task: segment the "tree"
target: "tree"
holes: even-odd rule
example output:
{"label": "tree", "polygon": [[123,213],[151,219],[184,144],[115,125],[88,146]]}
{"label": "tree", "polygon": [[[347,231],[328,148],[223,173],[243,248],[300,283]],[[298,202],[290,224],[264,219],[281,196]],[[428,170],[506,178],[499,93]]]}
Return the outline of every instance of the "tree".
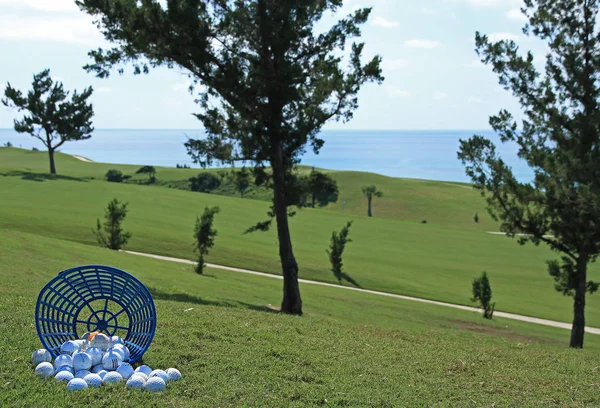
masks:
{"label": "tree", "polygon": [[209,251],[214,245],[214,240],[217,235],[217,231],[212,228],[213,221],[216,214],[220,212],[220,207],[205,207],[204,213],[201,217],[196,219],[194,235],[195,240],[194,247],[195,252],[197,252],[199,256],[195,271],[199,274],[203,274],[203,269],[205,265],[203,256],[208,255]]}
{"label": "tree", "polygon": [[51,174],[56,174],[56,168],[54,156],[55,151],[66,142],[84,140],[89,139],[94,129],[92,125],[93,107],[88,101],[93,92],[92,87],[88,87],[81,94],[74,90],[69,100],[70,91],[65,91],[62,82],[54,82],[50,75],[50,71],[47,69],[33,76],[32,88],[25,97],[22,92],[13,88],[8,82],[7,84],[2,102],[5,106],[15,108],[20,112],[25,110],[26,113],[21,120],[14,119],[14,130],[20,133],[27,133],[41,141],[48,150]]}
{"label": "tree", "polygon": [[326,251],[329,256],[329,258],[331,265],[331,270],[338,281],[341,285],[342,280],[346,280],[355,286],[360,287],[358,283],[343,271],[343,267],[342,256],[345,249],[345,245],[350,242],[352,242],[352,240],[348,238],[350,228],[353,221],[349,221],[339,232],[333,231],[330,244],[330,249]]}
{"label": "tree", "polygon": [[470,300],[474,302],[478,302],[480,306],[484,312],[484,318],[488,319],[492,319],[495,306],[496,305],[491,303],[492,294],[492,290],[486,272],[484,271],[481,277],[473,280],[472,287],[472,292],[473,296]]}
{"label": "tree", "polygon": [[105,211],[105,221],[102,226],[98,218],[96,229],[93,231],[96,236],[100,245],[113,250],[120,250],[128,241],[131,238],[132,234],[128,232],[124,232],[122,228],[122,223],[127,214],[127,203],[122,203],[116,198],[109,202],[107,209]]}
{"label": "tree", "polygon": [[244,198],[245,191],[249,188],[251,181],[251,176],[245,167],[238,171],[233,173],[236,190],[241,193],[241,198]]}
{"label": "tree", "polygon": [[473,220],[475,223],[479,223],[479,219],[480,221],[478,214],[479,213],[475,213],[474,218],[473,216]]}
{"label": "tree", "polygon": [[331,202],[336,202],[339,194],[337,183],[332,177],[326,174],[313,170],[308,177],[308,186],[311,202],[311,206],[313,209],[317,203],[321,208],[327,205]]}
{"label": "tree", "polygon": [[153,166],[149,166],[147,165],[142,167],[136,171],[136,174],[144,174],[148,175],[148,181],[149,183],[153,183],[156,179],[156,170]]}
{"label": "tree", "polygon": [[383,197],[383,192],[379,191],[375,185],[368,185],[370,186],[366,186],[362,187],[362,191],[363,195],[367,197],[368,203],[368,216],[372,218],[372,201],[373,197],[375,197],[379,198]]}
{"label": "tree", "polygon": [[269,214],[270,220],[262,223],[263,229],[276,220],[283,279],[283,296],[281,311],[285,313],[302,314],[302,304],[298,282],[298,265],[294,255],[288,219],[287,188],[286,181],[308,145],[317,153],[325,142],[317,136],[323,125],[331,120],[350,120],[358,104],[357,94],[364,83],[382,81],[379,55],[364,64],[361,60],[364,43],[353,43],[348,58],[348,69],[343,69],[344,58],[341,52],[350,40],[360,36],[360,26],[366,22],[372,9],[367,8],[354,11],[320,34],[315,33],[315,27],[326,13],[338,11],[344,0],[256,0],[240,1],[170,0],[166,9],[156,0],[137,2],[129,0],[78,0],[77,4],[86,12],[96,17],[105,38],[115,44],[114,49],[91,51],[93,62],[85,68],[101,77],[109,76],[110,68],[132,62],[136,73],[146,72],[154,66],[176,67],[188,72],[193,83],[203,85],[197,99],[202,111],[195,115],[202,123],[207,135],[204,140],[188,140],[186,147],[196,163],[206,167],[215,161],[228,164],[238,161],[253,163],[255,179],[265,180],[265,167],[270,167],[269,175],[273,184],[273,207]]}
{"label": "tree", "polygon": [[190,187],[192,191],[205,193],[209,193],[214,190],[218,188],[221,184],[221,179],[213,174],[208,172],[202,172],[198,176],[190,178],[189,180],[191,184]]}
{"label": "tree", "polygon": [[531,51],[523,57],[514,41],[491,42],[487,36],[476,33],[476,49],[483,62],[492,66],[499,77],[500,84],[517,98],[524,109],[524,118],[520,127],[512,114],[505,110],[490,118],[490,124],[504,142],[518,144],[518,155],[533,170],[534,178],[529,183],[517,180],[511,169],[496,152],[494,144],[479,135],[462,142],[458,156],[466,166],[466,172],[487,200],[488,210],[493,218],[501,221],[501,229],[511,237],[520,234],[519,243],[547,244],[552,250],[561,254],[560,261],[548,262],[548,271],[555,281],[557,290],[574,298],[574,314],[570,342],[570,347],[581,348],[584,342],[586,292],[594,293],[599,285],[587,279],[588,263],[595,262],[600,248],[600,135],[598,131],[600,114],[598,79],[600,75],[600,37],[596,27],[599,7],[597,0],[525,0],[523,11],[528,21],[523,31],[527,35],[533,35],[547,42],[545,73],[538,72]]}
{"label": "tree", "polygon": [[108,170],[105,176],[106,180],[110,182],[114,182],[121,183],[124,179],[123,173],[121,171],[114,169],[110,169],[112,170]]}

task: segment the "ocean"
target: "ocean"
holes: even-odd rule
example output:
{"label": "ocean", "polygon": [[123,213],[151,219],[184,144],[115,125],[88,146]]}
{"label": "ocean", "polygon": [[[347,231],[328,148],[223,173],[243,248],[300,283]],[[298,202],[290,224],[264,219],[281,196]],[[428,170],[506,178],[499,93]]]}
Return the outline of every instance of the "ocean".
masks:
{"label": "ocean", "polygon": [[[453,130],[448,131],[406,130],[330,130],[322,132],[321,137],[326,141],[318,156],[309,150],[302,158],[302,164],[326,169],[364,171],[395,177],[461,182],[470,182],[457,156],[460,139],[466,139],[476,134],[488,137],[496,143],[497,150],[513,170],[518,180],[531,180],[532,173],[525,163],[517,158],[515,145],[502,145],[493,131]],[[202,138],[203,130],[135,130],[99,129],[93,132],[92,138],[84,141],[65,143],[60,150],[65,153],[81,155],[95,161],[111,163],[170,166],[181,164],[193,165],[183,144],[189,138]],[[16,147],[44,149],[42,143],[29,135],[16,133],[13,129],[0,129],[0,146],[9,141]]]}

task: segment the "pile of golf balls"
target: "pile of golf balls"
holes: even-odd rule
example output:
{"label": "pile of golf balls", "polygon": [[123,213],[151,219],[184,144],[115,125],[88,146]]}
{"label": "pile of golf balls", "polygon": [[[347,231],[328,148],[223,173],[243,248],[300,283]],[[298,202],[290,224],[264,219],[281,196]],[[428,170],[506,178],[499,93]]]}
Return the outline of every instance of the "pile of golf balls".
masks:
{"label": "pile of golf balls", "polygon": [[126,388],[145,390],[152,392],[164,391],[168,383],[181,379],[181,374],[176,368],[170,368],[165,371],[159,369],[153,370],[146,365],[141,365],[135,369],[129,364],[130,352],[123,339],[117,336],[110,337],[102,333],[87,333],[80,340],[69,340],[62,344],[59,355],[53,361],[51,353],[45,349],[34,350],[31,360],[35,368],[35,374],[41,377],[54,377],[56,381],[66,382],[68,391],[73,391],[104,386],[112,387],[124,383]]}

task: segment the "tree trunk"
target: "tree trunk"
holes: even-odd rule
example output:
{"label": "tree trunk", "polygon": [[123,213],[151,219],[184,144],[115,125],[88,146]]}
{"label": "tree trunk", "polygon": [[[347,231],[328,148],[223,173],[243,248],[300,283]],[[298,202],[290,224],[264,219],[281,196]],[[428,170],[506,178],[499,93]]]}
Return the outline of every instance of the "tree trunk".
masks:
{"label": "tree trunk", "polygon": [[48,148],[49,159],[50,165],[50,173],[52,174],[56,174],[55,160],[54,157],[54,151],[52,148]]}
{"label": "tree trunk", "polygon": [[279,251],[283,275],[283,298],[281,306],[281,312],[298,315],[302,315],[302,302],[300,294],[298,279],[298,266],[295,257],[294,257],[288,220],[287,207],[285,200],[285,170],[281,154],[281,148],[279,147],[272,164],[274,188],[274,209],[277,226],[279,245]]}
{"label": "tree trunk", "polygon": [[368,199],[368,216],[371,217],[372,217],[372,197],[369,196]]}
{"label": "tree trunk", "polygon": [[577,264],[577,275],[578,279],[576,284],[574,300],[574,317],[572,327],[570,342],[570,347],[575,348],[583,348],[584,341],[585,319],[585,301],[587,273],[587,257],[582,255],[581,255]]}

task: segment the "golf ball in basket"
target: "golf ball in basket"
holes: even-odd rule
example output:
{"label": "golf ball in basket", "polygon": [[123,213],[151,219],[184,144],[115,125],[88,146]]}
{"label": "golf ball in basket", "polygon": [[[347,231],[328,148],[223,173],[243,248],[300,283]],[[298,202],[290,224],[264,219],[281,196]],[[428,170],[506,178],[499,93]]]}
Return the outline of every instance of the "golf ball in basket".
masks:
{"label": "golf ball in basket", "polygon": [[83,379],[87,383],[89,387],[97,388],[101,386],[102,382],[102,378],[97,374],[87,374]]}
{"label": "golf ball in basket", "polygon": [[134,370],[132,366],[128,363],[121,363],[117,369],[116,371],[126,380],[127,380],[134,374]]}
{"label": "golf ball in basket", "polygon": [[42,377],[47,377],[54,376],[55,372],[54,368],[52,364],[48,362],[41,362],[43,363],[38,364],[35,369],[35,374]]}
{"label": "golf ball in basket", "polygon": [[71,380],[70,380],[67,385],[67,389],[70,391],[75,391],[84,389],[88,388],[88,385],[86,381],[80,378],[75,378]]}
{"label": "golf ball in basket", "polygon": [[67,341],[61,345],[61,353],[71,355],[76,351],[79,350],[79,345],[74,341]]}
{"label": "golf ball in basket", "polygon": [[82,378],[82,379],[86,377],[86,376],[90,374],[90,371],[88,370],[80,370],[76,372],[75,377],[76,378]]}
{"label": "golf ball in basket", "polygon": [[170,368],[166,370],[166,371],[168,378],[169,381],[177,381],[181,379],[181,375],[180,371],[174,368]]}
{"label": "golf ball in basket", "polygon": [[73,374],[68,371],[59,371],[55,376],[55,378],[57,381],[61,381],[68,382],[74,378]]}
{"label": "golf ball in basket", "polygon": [[104,370],[103,366],[101,363],[97,365],[94,365],[90,371],[93,373],[98,373],[100,371]]}
{"label": "golf ball in basket", "polygon": [[77,340],[73,341],[78,345],[79,349],[80,350],[85,351],[86,348],[87,350],[88,342],[89,341],[82,339]]}
{"label": "golf ball in basket", "polygon": [[117,372],[116,371],[107,372],[103,379],[103,384],[107,385],[111,385],[119,383],[123,380],[122,376]]}
{"label": "golf ball in basket", "polygon": [[76,372],[77,371],[83,370],[87,370],[91,369],[92,365],[92,360],[90,356],[86,353],[85,352],[81,352],[76,354],[73,358],[73,366]]}
{"label": "golf ball in basket", "polygon": [[60,366],[57,370],[56,368],[56,373],[63,371],[66,371],[72,373],[70,374],[74,374],[75,373],[73,367],[66,365],[62,365],[64,366]]}
{"label": "golf ball in basket", "polygon": [[116,370],[123,361],[123,360],[120,354],[114,351],[110,351],[106,353],[105,352],[102,362],[104,369],[108,371],[112,371]]}
{"label": "golf ball in basket", "polygon": [[52,356],[48,350],[44,349],[40,349],[33,352],[31,359],[32,364],[36,366],[43,362],[46,362],[51,363],[52,361]]}
{"label": "golf ball in basket", "polygon": [[153,371],[150,367],[146,365],[142,365],[135,369],[136,374],[137,373],[140,372],[146,374],[144,375],[149,376],[152,371]]}
{"label": "golf ball in basket", "polygon": [[114,335],[116,336],[111,336],[109,342],[109,347],[112,347],[118,344],[124,345],[124,342],[122,338],[118,336]]}
{"label": "golf ball in basket", "polygon": [[164,391],[166,387],[166,383],[162,378],[158,377],[152,377],[150,378],[149,378],[145,385],[145,389],[152,392],[163,391]]}
{"label": "golf ball in basket", "polygon": [[61,355],[57,356],[54,362],[54,368],[58,368],[65,365],[70,366],[72,367],[73,365],[72,357],[70,355],[66,354],[59,354]]}
{"label": "golf ball in basket", "polygon": [[98,374],[103,380],[104,376],[109,372],[105,370],[101,370],[97,372],[97,376]]}
{"label": "golf ball in basket", "polygon": [[93,347],[97,347],[104,351],[104,350],[108,350],[110,341],[109,337],[102,333],[99,333],[94,336],[89,344]]}
{"label": "golf ball in basket", "polygon": [[103,352],[100,348],[96,347],[88,347],[85,352],[91,357],[93,366],[97,366],[102,363]]}
{"label": "golf ball in basket", "polygon": [[129,349],[125,346],[120,344],[117,344],[109,349],[109,351],[114,351],[120,354],[121,354],[123,361],[128,361],[130,358],[130,353]]}
{"label": "golf ball in basket", "polygon": [[141,376],[137,375],[133,375],[128,381],[127,379],[126,386],[127,388],[138,389],[144,389],[145,385],[145,381],[144,380]]}
{"label": "golf ball in basket", "polygon": [[168,377],[167,373],[163,370],[158,369],[153,371],[152,371],[149,376],[149,379],[154,377],[158,377],[162,379],[165,383],[168,381]]}

